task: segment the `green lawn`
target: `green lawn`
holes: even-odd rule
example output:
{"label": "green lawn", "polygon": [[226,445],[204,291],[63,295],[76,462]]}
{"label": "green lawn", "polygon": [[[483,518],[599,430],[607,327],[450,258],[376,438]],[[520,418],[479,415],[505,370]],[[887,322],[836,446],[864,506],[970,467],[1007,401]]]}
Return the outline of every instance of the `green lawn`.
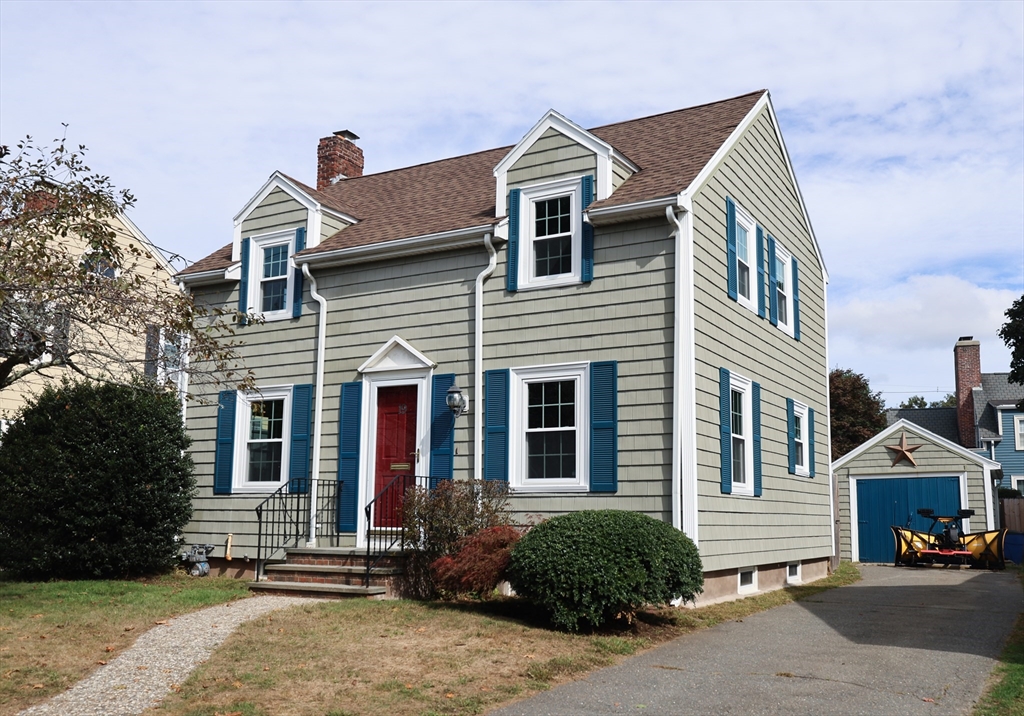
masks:
{"label": "green lawn", "polygon": [[0,714],[11,714],[60,692],[81,679],[103,662],[111,660],[157,621],[209,606],[248,596],[244,581],[227,578],[193,578],[182,575],[170,575],[153,579],[129,581],[21,582],[0,580]]}

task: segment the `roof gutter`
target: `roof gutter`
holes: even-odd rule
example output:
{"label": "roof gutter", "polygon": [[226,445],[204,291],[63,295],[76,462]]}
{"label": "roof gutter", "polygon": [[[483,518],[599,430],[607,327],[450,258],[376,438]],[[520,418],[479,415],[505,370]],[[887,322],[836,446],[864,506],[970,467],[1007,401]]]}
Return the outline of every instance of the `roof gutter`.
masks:
{"label": "roof gutter", "polygon": [[218,283],[226,280],[224,268],[214,270],[187,274],[179,274],[175,276],[175,281],[182,285],[189,286]]}
{"label": "roof gutter", "polygon": [[484,225],[372,244],[325,251],[320,251],[299,257],[310,266],[322,267],[345,265],[393,258],[478,245],[483,242],[484,235],[492,233],[494,226],[492,222]]}
{"label": "roof gutter", "polygon": [[670,196],[626,204],[590,209],[585,212],[586,220],[593,225],[598,226],[624,222],[644,218],[650,218],[664,216],[666,208],[682,206],[680,195],[674,194]]}

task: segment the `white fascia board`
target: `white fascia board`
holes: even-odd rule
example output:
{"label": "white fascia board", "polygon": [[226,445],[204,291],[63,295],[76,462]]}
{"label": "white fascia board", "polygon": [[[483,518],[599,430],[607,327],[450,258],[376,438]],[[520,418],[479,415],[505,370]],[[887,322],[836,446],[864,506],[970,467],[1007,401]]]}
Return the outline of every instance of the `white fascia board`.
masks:
{"label": "white fascia board", "polygon": [[926,439],[954,453],[959,456],[984,468],[996,469],[1000,467],[999,463],[984,457],[950,441],[906,419],[900,419],[875,436],[832,463],[831,469],[834,471],[841,468],[871,448],[890,438],[895,433],[902,430],[910,431],[922,439]]}
{"label": "white fascia board", "polygon": [[131,235],[140,243],[160,266],[167,272],[169,281],[173,281],[173,277],[176,272],[163,254],[148,238],[126,214],[122,212],[118,212],[117,216]]}
{"label": "white fascia board", "polygon": [[301,256],[298,262],[320,267],[350,264],[453,249],[469,246],[483,245],[484,234],[494,232],[494,223],[479,226],[367,245],[327,251]]}
{"label": "white fascia board", "polygon": [[[273,191],[279,188],[302,205],[310,213],[319,215],[323,206],[292,181],[276,170],[261,188],[233,218],[233,237],[232,262],[240,261],[241,225],[247,216]],[[314,240],[319,241],[319,230]],[[308,224],[319,223],[314,221],[307,221]],[[352,223],[356,223],[354,219]]]}
{"label": "white fascia board", "polygon": [[626,204],[585,210],[585,220],[595,226],[622,222],[637,218],[663,216],[665,208],[670,206],[684,208],[685,202],[680,202],[680,194]]}
{"label": "white fascia board", "polygon": [[187,286],[194,286],[207,284],[220,283],[230,279],[224,269],[217,269],[215,270],[196,273],[176,277],[176,281],[180,284]]}
{"label": "white fascia board", "polygon": [[790,157],[780,130],[778,121],[770,99],[770,93],[766,91],[720,147],[687,188],[681,193],[692,197],[700,190],[747,130],[754,122],[761,111],[767,109],[778,141],[780,145],[790,179],[796,189],[799,205],[808,231],[811,237],[817,259],[827,282],[828,274],[816,236],[798,183],[793,169]]}
{"label": "white fascia board", "polygon": [[[507,189],[507,172],[549,128],[553,128],[560,133],[596,154],[597,158],[597,175],[595,179],[596,200],[607,198],[611,193],[613,173],[610,164],[614,149],[607,143],[551,108],[524,136],[494,168],[493,173],[496,180],[496,217],[502,217]],[[631,167],[636,166],[620,155],[615,155],[624,164]]]}

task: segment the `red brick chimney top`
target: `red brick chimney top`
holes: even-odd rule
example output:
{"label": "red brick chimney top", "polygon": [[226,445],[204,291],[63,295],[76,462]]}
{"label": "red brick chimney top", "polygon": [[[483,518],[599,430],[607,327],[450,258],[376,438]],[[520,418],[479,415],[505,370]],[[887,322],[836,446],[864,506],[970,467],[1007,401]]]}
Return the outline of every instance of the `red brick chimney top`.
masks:
{"label": "red brick chimney top", "polygon": [[362,176],[364,165],[363,151],[353,143],[360,137],[348,130],[333,132],[331,136],[320,139],[317,156],[318,163],[317,170],[317,189],[322,190],[344,179]]}
{"label": "red brick chimney top", "polygon": [[980,342],[973,340],[973,336],[961,336],[953,348],[954,354],[957,418],[960,441],[964,447],[972,448],[977,447],[973,397],[972,392],[973,388],[981,386]]}

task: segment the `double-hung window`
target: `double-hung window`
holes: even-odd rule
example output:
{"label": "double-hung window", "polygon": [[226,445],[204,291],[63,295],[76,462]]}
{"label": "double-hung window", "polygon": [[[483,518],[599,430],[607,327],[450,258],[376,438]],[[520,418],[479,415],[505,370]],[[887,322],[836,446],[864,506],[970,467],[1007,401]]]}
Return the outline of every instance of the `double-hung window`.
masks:
{"label": "double-hung window", "polygon": [[510,457],[510,481],[514,488],[541,491],[584,491],[588,489],[589,401],[589,363],[511,369],[510,375],[512,446]]}
{"label": "double-hung window", "polygon": [[1015,449],[1019,451],[1024,450],[1024,415],[1013,415],[1013,423],[1015,439]]}
{"label": "double-hung window", "polygon": [[769,290],[773,293],[770,297],[770,303],[773,314],[773,322],[781,329],[790,335],[794,335],[795,325],[794,306],[793,259],[790,253],[773,238],[770,238],[770,247],[769,256],[771,263],[770,269]]}
{"label": "double-hung window", "polygon": [[807,477],[814,477],[814,422],[813,409],[798,401],[791,399],[787,399],[787,421],[789,473]]}
{"label": "double-hung window", "polygon": [[758,297],[757,291],[763,289],[762,245],[758,228],[751,215],[729,198],[727,206],[728,270],[729,293],[737,302],[755,313],[759,313],[759,301],[763,303],[763,299]]}
{"label": "double-hung window", "polygon": [[258,393],[239,393],[236,419],[234,487],[235,492],[273,490],[285,483],[288,471],[291,427],[290,421],[292,392],[290,387],[264,388]]}
{"label": "double-hung window", "polygon": [[239,310],[244,313],[251,312],[262,315],[264,320],[271,321],[297,317],[296,308],[301,309],[301,299],[302,283],[290,261],[290,257],[303,248],[305,230],[300,228],[251,237],[243,240],[242,259],[242,279],[240,305]]}
{"label": "double-hung window", "polygon": [[721,425],[721,484],[723,493],[752,496],[761,496],[761,437],[760,414],[760,385],[723,367],[720,372]]}
{"label": "double-hung window", "polygon": [[518,290],[579,283],[582,276],[582,178],[571,178],[520,189],[518,222],[522,245],[518,259]]}

